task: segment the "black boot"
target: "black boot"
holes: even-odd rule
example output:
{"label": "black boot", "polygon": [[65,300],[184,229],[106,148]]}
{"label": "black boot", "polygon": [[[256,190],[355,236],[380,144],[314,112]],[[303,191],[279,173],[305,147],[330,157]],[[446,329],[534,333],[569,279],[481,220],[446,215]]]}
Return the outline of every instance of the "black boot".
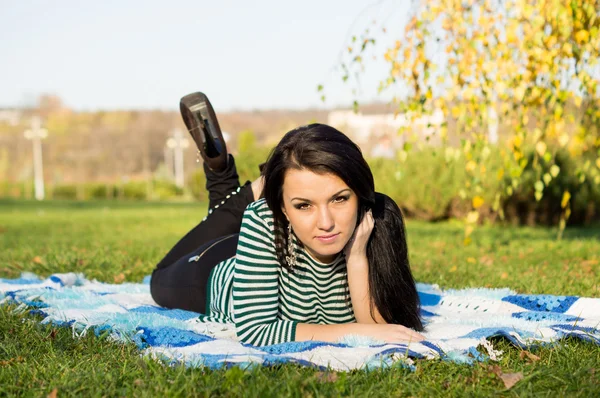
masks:
{"label": "black boot", "polygon": [[185,95],[180,101],[180,111],[184,122],[188,130],[196,144],[205,163],[210,169],[217,171],[224,170],[227,164],[228,155],[226,145],[214,111],[206,95],[200,92]]}

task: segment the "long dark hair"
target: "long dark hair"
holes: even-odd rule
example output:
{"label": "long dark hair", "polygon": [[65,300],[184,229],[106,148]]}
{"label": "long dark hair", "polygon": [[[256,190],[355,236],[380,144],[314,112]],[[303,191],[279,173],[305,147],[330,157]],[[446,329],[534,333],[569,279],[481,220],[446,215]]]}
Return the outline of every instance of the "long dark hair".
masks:
{"label": "long dark hair", "polygon": [[271,153],[263,171],[264,183],[263,196],[274,215],[276,252],[279,263],[284,267],[292,270],[286,259],[288,236],[285,232],[288,222],[281,208],[283,197],[283,185],[286,171],[290,169],[304,169],[319,173],[331,173],[343,180],[357,195],[359,212],[358,217],[359,223],[366,209],[372,209],[375,225],[367,246],[367,255],[369,266],[369,290],[372,296],[370,307],[372,317],[375,306],[385,321],[391,324],[399,324],[418,330],[423,329],[419,314],[419,299],[410,269],[403,217],[399,208],[392,199],[383,194],[375,193],[373,175],[358,146],[345,135],[334,128],[323,124],[311,124],[294,129],[287,133]]}

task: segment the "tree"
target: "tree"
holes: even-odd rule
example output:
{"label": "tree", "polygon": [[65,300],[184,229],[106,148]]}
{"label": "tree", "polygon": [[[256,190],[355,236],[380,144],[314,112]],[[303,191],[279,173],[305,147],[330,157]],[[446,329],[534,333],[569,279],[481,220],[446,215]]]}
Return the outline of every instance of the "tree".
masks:
{"label": "tree", "polygon": [[[519,185],[525,168],[529,167],[536,171],[535,198],[541,200],[548,185],[561,171],[555,160],[558,150],[567,149],[573,156],[588,157],[578,173],[580,179],[591,178],[600,185],[600,54],[600,0],[425,0],[412,3],[410,20],[403,34],[383,55],[390,68],[380,86],[383,91],[408,86],[407,96],[396,101],[399,111],[415,119],[440,108],[448,120],[454,120],[460,135],[465,169],[470,178],[461,193],[472,200],[472,210],[467,217],[465,241],[469,243],[471,231],[479,216],[477,211],[485,202],[480,194],[487,178],[485,163],[495,139],[487,133],[490,118],[497,118],[500,124],[510,128],[499,141],[504,166],[495,177],[509,182],[497,192],[493,207],[497,211],[501,200],[511,195]],[[354,44],[348,50],[352,61],[343,66],[345,80],[351,70],[365,67],[366,54],[378,36],[367,29],[360,39],[353,37]],[[559,237],[570,214],[570,191],[564,191]],[[447,140],[447,130],[441,129],[442,139]],[[532,148],[533,159],[525,153]]]}

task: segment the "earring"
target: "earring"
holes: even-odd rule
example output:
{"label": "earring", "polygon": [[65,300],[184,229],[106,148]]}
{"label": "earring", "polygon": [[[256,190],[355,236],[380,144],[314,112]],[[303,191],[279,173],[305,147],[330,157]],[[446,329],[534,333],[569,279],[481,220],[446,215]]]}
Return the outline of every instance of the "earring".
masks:
{"label": "earring", "polygon": [[291,223],[289,223],[288,226],[288,236],[287,255],[285,258],[287,263],[290,268],[293,268],[296,264],[296,254],[294,245],[293,240],[293,235]]}

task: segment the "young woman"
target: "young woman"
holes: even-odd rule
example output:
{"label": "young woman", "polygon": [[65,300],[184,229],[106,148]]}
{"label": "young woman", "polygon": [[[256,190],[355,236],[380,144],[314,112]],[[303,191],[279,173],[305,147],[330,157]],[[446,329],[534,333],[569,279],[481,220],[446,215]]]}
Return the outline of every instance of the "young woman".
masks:
{"label": "young woman", "polygon": [[388,342],[420,341],[423,337],[417,332],[423,329],[419,314],[419,301],[409,264],[403,217],[397,205],[389,197],[375,192],[372,174],[358,147],[338,130],[324,124],[312,124],[289,131],[272,152],[258,180],[240,187],[233,157],[227,153],[212,107],[205,95],[198,93],[182,98],[182,115],[204,158],[210,209],[207,217],[178,242],[157,266],[152,275],[151,294],[159,305],[199,312],[205,321],[235,323],[238,338],[243,342],[258,345],[307,340],[335,341],[346,335],[361,335]]}

